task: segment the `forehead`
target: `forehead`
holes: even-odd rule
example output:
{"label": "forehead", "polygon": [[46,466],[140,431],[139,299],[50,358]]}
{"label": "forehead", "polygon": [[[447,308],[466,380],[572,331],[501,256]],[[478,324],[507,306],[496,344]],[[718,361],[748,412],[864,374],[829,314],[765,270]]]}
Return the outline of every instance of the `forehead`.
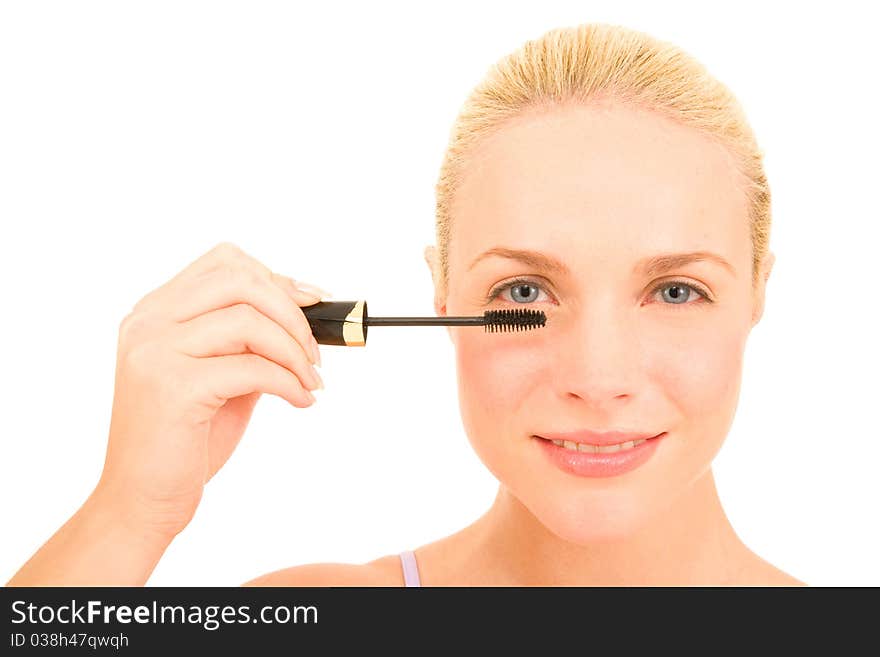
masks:
{"label": "forehead", "polygon": [[600,253],[631,253],[636,257],[649,253],[690,249],[714,249],[735,257],[749,242],[745,199],[734,163],[725,148],[700,133],[650,111],[616,105],[572,105],[531,111],[513,120],[479,144],[468,161],[453,206],[454,235],[450,248],[450,258],[469,262],[480,252],[497,245],[553,251],[562,256],[587,253],[601,246]]}

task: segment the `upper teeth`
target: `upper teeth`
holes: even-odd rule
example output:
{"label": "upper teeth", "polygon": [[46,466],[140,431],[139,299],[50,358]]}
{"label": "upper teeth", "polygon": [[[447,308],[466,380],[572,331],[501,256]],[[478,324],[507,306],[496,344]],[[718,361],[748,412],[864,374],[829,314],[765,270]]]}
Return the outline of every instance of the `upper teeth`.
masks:
{"label": "upper teeth", "polygon": [[632,448],[642,443],[648,439],[641,439],[633,441],[629,441],[622,443],[603,446],[595,445],[587,443],[577,443],[570,441],[552,440],[553,443],[561,447],[575,451],[595,453],[605,453],[618,451]]}

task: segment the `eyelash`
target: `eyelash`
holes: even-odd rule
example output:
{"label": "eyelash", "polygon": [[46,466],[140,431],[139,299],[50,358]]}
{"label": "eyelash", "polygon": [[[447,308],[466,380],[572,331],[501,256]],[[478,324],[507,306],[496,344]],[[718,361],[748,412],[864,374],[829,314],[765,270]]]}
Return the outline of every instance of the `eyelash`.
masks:
{"label": "eyelash", "polygon": [[[667,280],[660,283],[651,290],[652,297],[660,290],[667,287],[678,286],[690,288],[702,297],[703,301],[710,303],[714,303],[705,289],[698,285],[681,280]],[[503,292],[513,287],[524,284],[537,287],[546,292],[543,285],[531,279],[525,278],[516,278],[493,289],[486,298],[487,303],[493,300]],[[693,305],[693,303],[676,304],[662,304],[662,305],[673,306],[680,305],[682,306]],[[530,305],[528,304],[516,304],[519,305]]]}

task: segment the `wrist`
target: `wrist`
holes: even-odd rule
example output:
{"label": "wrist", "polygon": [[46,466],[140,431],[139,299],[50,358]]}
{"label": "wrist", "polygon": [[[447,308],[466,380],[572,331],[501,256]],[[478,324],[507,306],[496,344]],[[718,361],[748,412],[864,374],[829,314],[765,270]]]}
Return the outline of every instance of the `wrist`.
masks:
{"label": "wrist", "polygon": [[133,503],[126,496],[115,490],[102,479],[84,503],[82,509],[86,515],[92,519],[96,526],[123,534],[133,542],[147,550],[159,551],[160,556],[182,528],[156,524],[149,519],[150,514]]}

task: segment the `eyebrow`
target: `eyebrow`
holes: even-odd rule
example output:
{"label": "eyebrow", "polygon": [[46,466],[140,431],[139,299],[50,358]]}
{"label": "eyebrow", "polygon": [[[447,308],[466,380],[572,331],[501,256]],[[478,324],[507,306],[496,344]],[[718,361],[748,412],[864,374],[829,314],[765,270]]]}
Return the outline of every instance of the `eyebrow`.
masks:
{"label": "eyebrow", "polygon": [[648,277],[695,262],[712,262],[725,268],[732,276],[736,278],[736,270],[727,260],[720,255],[709,251],[694,251],[683,253],[673,253],[656,255],[639,262],[634,269],[634,273],[642,273]]}
{"label": "eyebrow", "polygon": [[[634,274],[641,274],[650,277],[695,262],[713,262],[725,268],[732,276],[736,277],[736,270],[727,260],[718,254],[708,251],[692,251],[694,252],[660,254],[648,257],[638,262],[633,270]],[[468,268],[468,272],[479,262],[486,258],[493,256],[513,259],[546,273],[565,276],[571,273],[567,265],[553,257],[537,251],[514,249],[503,247],[494,247],[480,254],[473,260]]]}
{"label": "eyebrow", "polygon": [[494,247],[478,255],[472,262],[468,268],[468,272],[480,261],[492,256],[500,257],[517,260],[540,271],[547,273],[561,275],[570,275],[570,270],[567,265],[556,259],[543,253],[537,251],[513,249],[502,247]]}

